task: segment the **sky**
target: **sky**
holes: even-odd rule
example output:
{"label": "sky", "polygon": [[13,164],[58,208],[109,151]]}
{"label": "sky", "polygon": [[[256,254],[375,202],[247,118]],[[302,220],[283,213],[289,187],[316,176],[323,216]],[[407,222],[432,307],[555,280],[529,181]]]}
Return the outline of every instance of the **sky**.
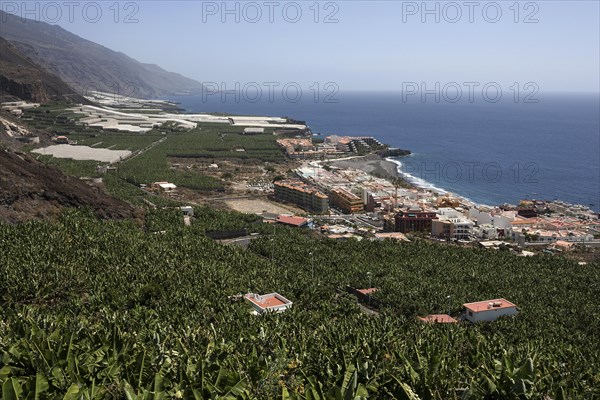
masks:
{"label": "sky", "polygon": [[431,88],[457,83],[464,87],[464,82],[493,83],[508,88],[517,83],[522,88],[531,82],[543,92],[600,92],[600,1],[428,1],[311,1],[279,1],[233,2],[211,1],[147,1],[47,2],[0,1],[3,10],[60,25],[73,33],[144,62],[156,64],[204,83],[216,83],[229,89],[253,83],[275,82],[282,84],[293,82],[308,87],[332,82],[341,90],[401,90],[414,83]]}

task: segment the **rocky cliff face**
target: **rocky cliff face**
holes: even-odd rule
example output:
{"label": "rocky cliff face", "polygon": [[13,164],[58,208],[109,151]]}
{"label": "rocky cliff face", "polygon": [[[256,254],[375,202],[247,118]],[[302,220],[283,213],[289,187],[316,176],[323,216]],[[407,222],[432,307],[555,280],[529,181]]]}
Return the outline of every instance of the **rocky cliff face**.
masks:
{"label": "rocky cliff face", "polygon": [[84,102],[85,100],[79,96],[77,96],[69,86],[59,78],[51,74],[20,53],[14,46],[4,39],[0,37],[0,101],[9,101],[16,97],[23,100],[43,103],[53,100],[63,100],[79,102]]}
{"label": "rocky cliff face", "polygon": [[7,95],[18,97],[20,99],[35,102],[44,103],[49,101],[51,96],[45,88],[42,82],[38,80],[33,82],[26,83],[13,80],[0,74],[0,89]]}

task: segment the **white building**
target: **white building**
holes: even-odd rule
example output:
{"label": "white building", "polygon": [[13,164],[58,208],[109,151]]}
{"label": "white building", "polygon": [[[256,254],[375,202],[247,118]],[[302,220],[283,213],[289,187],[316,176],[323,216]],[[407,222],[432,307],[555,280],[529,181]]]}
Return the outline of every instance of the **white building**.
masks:
{"label": "white building", "polygon": [[439,208],[439,209],[435,211],[438,216],[438,218],[444,220],[462,218],[464,217],[460,212],[455,209],[451,208]]}
{"label": "white building", "polygon": [[403,189],[401,188],[397,190],[397,192],[399,197],[403,197],[412,200],[417,200],[418,198],[418,191],[413,189]]}
{"label": "white building", "polygon": [[481,239],[497,239],[501,237],[499,233],[500,229],[494,227],[490,224],[486,224],[482,225],[478,225],[474,227],[472,231],[474,236]]}
{"label": "white building", "polygon": [[278,313],[283,312],[292,306],[292,302],[286,298],[277,293],[273,293],[262,295],[257,294],[253,293],[247,293],[244,297],[251,305],[253,309],[253,314],[261,314],[267,312],[274,312]]}
{"label": "white building", "polygon": [[466,310],[465,316],[467,320],[474,323],[479,322],[487,322],[494,321],[503,316],[512,316],[518,314],[517,306],[511,302],[502,298],[496,299],[476,302],[463,304]]}
{"label": "white building", "polygon": [[252,135],[263,134],[264,132],[264,128],[248,127],[243,129],[245,130],[243,131],[244,135]]}
{"label": "white building", "polygon": [[179,207],[184,216],[194,216],[194,210],[192,206],[183,206]]}
{"label": "white building", "polygon": [[491,225],[496,228],[503,229],[507,230],[512,228],[511,222],[515,220],[515,212],[499,212],[495,213],[483,211],[479,210],[475,208],[471,208],[468,212],[468,217],[473,220],[479,225]]}
{"label": "white building", "polygon": [[514,230],[511,232],[512,240],[521,245],[525,245],[527,243],[553,243],[559,240],[574,243],[579,243],[583,244],[594,240],[593,235],[585,232],[575,230],[571,231],[567,230],[553,231],[541,229],[531,229],[525,228],[520,231]]}
{"label": "white building", "polygon": [[175,191],[177,187],[175,184],[167,182],[156,182],[152,185],[155,187],[157,187],[161,190],[165,192],[171,192]]}
{"label": "white building", "polygon": [[431,232],[432,236],[449,239],[460,240],[469,240],[472,236],[472,231],[474,224],[472,221],[462,218],[451,218],[449,219],[445,219],[433,220]]}

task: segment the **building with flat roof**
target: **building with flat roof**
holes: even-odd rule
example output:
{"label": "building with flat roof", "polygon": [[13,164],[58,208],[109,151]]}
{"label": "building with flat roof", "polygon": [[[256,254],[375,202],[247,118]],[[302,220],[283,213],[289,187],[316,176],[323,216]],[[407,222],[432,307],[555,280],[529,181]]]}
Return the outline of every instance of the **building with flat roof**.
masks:
{"label": "building with flat roof", "polygon": [[325,138],[325,142],[336,145],[337,149],[340,151],[358,153],[371,152],[382,148],[385,146],[377,139],[370,136],[344,136],[332,135]]}
{"label": "building with flat roof", "polygon": [[584,244],[594,240],[594,236],[592,234],[576,230],[560,230],[558,231],[552,230],[524,228],[520,230],[513,229],[511,232],[511,236],[513,240],[520,245],[535,244],[553,243],[559,240],[569,242],[580,243]]}
{"label": "building with flat roof", "polygon": [[69,144],[69,139],[65,136],[57,136],[53,139],[55,143],[60,144]]}
{"label": "building with flat roof", "polygon": [[245,135],[256,135],[263,134],[264,132],[264,128],[260,127],[246,127],[248,128],[244,128],[243,133]]}
{"label": "building with flat roof", "polygon": [[180,206],[179,208],[183,215],[188,216],[194,216],[194,208],[191,206]]}
{"label": "building with flat roof", "polygon": [[356,289],[357,291],[363,295],[369,295],[379,290],[377,289],[379,288],[368,288],[364,289]]}
{"label": "building with flat roof", "polygon": [[305,218],[297,216],[279,215],[276,219],[277,223],[290,226],[301,228],[306,228],[311,226],[312,220]]}
{"label": "building with flat roof", "polygon": [[457,323],[458,321],[449,315],[445,314],[433,314],[423,317],[418,317],[422,322],[429,323]]}
{"label": "building with flat roof", "polygon": [[375,233],[375,240],[390,240],[399,241],[410,242],[410,241],[403,233],[399,232],[382,232],[380,233]]}
{"label": "building with flat roof", "polygon": [[398,212],[394,217],[394,231],[403,233],[414,232],[425,232],[430,233],[432,228],[432,221],[439,219],[434,211],[414,210],[411,209]]}
{"label": "building with flat roof", "polygon": [[378,305],[379,301],[374,298],[372,295],[380,289],[373,287],[360,289],[347,285],[346,287],[346,291],[357,298],[359,302],[363,303],[367,303],[373,305]]}
{"label": "building with flat roof", "polygon": [[499,299],[495,299],[463,304],[466,310],[466,314],[465,315],[466,319],[474,323],[477,322],[485,322],[494,321],[503,316],[509,316],[516,315],[518,312],[516,305],[505,299],[501,298]]}
{"label": "building with flat roof", "polygon": [[248,293],[243,297],[248,301],[252,307],[255,314],[262,314],[266,312],[274,312],[278,313],[283,312],[292,306],[292,302],[278,293],[273,293],[262,295],[257,294],[253,293]]}
{"label": "building with flat roof", "polygon": [[155,182],[151,185],[155,188],[157,188],[165,192],[170,192],[175,191],[177,187],[175,184],[167,182]]}
{"label": "building with flat roof", "polygon": [[461,240],[467,240],[471,237],[474,224],[472,221],[464,218],[451,218],[447,219],[432,220],[432,231],[431,229],[432,236],[448,239]]}
{"label": "building with flat roof", "polygon": [[363,212],[364,208],[363,202],[361,198],[348,190],[343,188],[335,188],[330,191],[330,199],[331,205],[341,209],[344,213],[349,214],[358,213]]}
{"label": "building with flat roof", "polygon": [[274,186],[275,198],[284,201],[293,203],[305,208],[321,214],[327,213],[329,206],[329,198],[315,187],[307,184],[298,179],[287,179],[289,180],[275,181]]}

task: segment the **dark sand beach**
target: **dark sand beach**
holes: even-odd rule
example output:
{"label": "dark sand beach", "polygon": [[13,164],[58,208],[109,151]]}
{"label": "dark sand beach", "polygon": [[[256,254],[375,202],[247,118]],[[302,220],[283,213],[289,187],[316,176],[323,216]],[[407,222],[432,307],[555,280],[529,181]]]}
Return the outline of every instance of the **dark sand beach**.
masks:
{"label": "dark sand beach", "polygon": [[369,174],[382,177],[388,179],[401,177],[397,170],[398,165],[376,155],[369,155],[371,156],[358,157],[342,160],[333,161],[328,163],[335,167],[356,169],[361,170]]}

